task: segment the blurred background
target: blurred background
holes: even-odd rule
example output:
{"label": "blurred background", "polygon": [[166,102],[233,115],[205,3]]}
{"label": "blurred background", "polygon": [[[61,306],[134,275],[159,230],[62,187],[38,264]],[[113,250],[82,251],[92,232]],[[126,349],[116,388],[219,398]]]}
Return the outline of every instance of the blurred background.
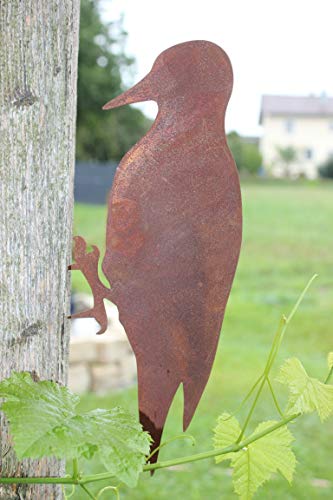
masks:
{"label": "blurred background", "polygon": [[[122,157],[149,129],[158,110],[155,103],[127,106],[107,112],[100,110],[104,104],[147,74],[158,54],[171,45],[193,39],[207,39],[223,47],[230,57],[234,72],[234,90],[227,110],[226,127],[229,145],[240,173],[244,215],[244,236],[241,256],[223,327],[219,349],[209,383],[188,432],[197,439],[195,450],[183,440],[172,443],[161,452],[161,459],[209,449],[217,416],[224,411],[234,411],[261,370],[280,317],[289,312],[304,286],[314,273],[319,274],[290,327],[278,361],[296,355],[301,359],[309,373],[323,380],[327,371],[326,356],[333,348],[333,87],[331,22],[333,15],[333,4],[327,0],[307,1],[205,1],[163,2],[119,0],[81,0],[74,228],[74,234],[84,236],[89,244],[98,244],[103,256],[106,218],[106,201],[118,163]],[[73,320],[70,366],[70,386],[82,394],[82,409],[123,405],[137,412],[135,360],[120,323],[116,306],[108,305],[110,328],[106,335],[96,338],[93,333],[99,329],[93,320]],[[295,452],[299,462],[293,485],[278,477],[258,492],[257,499],[333,499],[333,429],[332,420],[321,426],[315,416],[306,416],[298,421],[293,430],[296,437]],[[132,491],[120,488],[124,499],[185,498],[189,500],[235,498],[227,465],[214,466],[210,460],[157,472],[154,477],[142,477],[138,488]],[[89,287],[80,272],[72,272],[73,308],[78,311],[89,307],[91,299]],[[180,390],[170,412],[164,435],[166,439],[181,433],[182,394]],[[277,418],[269,394],[265,394],[253,421]],[[286,400],[283,390],[275,384],[281,393],[281,405]]]}

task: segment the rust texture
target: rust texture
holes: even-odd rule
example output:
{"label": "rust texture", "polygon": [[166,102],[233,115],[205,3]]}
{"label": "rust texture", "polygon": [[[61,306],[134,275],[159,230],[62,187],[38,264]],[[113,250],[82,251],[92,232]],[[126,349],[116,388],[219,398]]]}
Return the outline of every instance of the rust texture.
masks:
{"label": "rust texture", "polygon": [[110,284],[110,290],[103,285],[98,276],[99,251],[95,246],[91,253],[86,253],[86,242],[78,236],[75,240],[73,269],[80,269],[86,277],[94,294],[94,309],[79,316],[94,316],[101,325],[100,334],[108,328],[103,299],[108,298],[116,304],[137,360],[140,421],[154,439],[153,449],[158,446],[169,408],[179,385],[183,383],[184,397],[183,429],[188,427],[208,380],[215,354],[226,306],[238,260],[241,242],[242,224],[241,196],[237,170],[226,141],[224,126],[225,112],[232,88],[232,68],[227,55],[220,47],[208,41],[191,41],[169,48],[158,57],[148,75],[136,85],[106,104],[103,110],[141,101],[152,100],[158,102],[158,114],[152,128],[125,156],[118,167],[108,202],[108,215],[106,233],[106,248],[102,269]]}

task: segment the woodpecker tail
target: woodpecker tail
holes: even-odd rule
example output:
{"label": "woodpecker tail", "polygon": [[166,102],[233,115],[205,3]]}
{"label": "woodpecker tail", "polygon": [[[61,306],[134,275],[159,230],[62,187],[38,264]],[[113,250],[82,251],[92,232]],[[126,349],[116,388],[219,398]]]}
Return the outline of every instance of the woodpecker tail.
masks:
{"label": "woodpecker tail", "polygon": [[209,374],[205,377],[201,374],[201,380],[187,379],[183,382],[184,400],[183,427],[183,431],[186,431],[192,419],[202,395],[208,380]]}
{"label": "woodpecker tail", "polygon": [[[150,451],[151,456],[149,463],[156,463],[158,459],[159,450],[154,451],[160,446],[163,430],[167,415],[176,392],[181,382],[168,378],[164,379],[155,374],[150,373],[150,378],[146,372],[150,369],[146,367],[146,370],[138,369],[139,407],[140,421],[145,431],[148,431],[153,440]],[[184,398],[183,429],[185,432],[191,421],[207,382],[209,374],[201,381],[189,379],[183,382]]]}
{"label": "woodpecker tail", "polygon": [[139,409],[140,421],[145,431],[148,431],[153,440],[151,446],[150,453],[153,454],[149,460],[150,463],[156,463],[158,458],[159,450],[155,451],[160,445],[164,426],[170,406],[180,383],[170,378],[159,377],[157,373],[152,373],[147,366],[145,370],[138,367],[138,380],[139,402]]}

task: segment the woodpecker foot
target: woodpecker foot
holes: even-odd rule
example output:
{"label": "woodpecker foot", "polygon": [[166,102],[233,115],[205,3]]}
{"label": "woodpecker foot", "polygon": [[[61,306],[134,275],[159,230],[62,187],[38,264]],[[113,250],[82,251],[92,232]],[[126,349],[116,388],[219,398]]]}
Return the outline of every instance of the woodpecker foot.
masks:
{"label": "woodpecker foot", "polygon": [[88,310],[83,311],[73,314],[67,318],[73,319],[88,318],[94,318],[99,324],[101,328],[96,334],[98,335],[102,334],[106,331],[108,324],[108,319],[106,313],[105,307],[103,302],[97,304],[92,308]]}
{"label": "woodpecker foot", "polygon": [[74,246],[73,255],[75,262],[67,268],[70,270],[79,270],[82,272],[90,286],[93,294],[94,305],[90,310],[79,312],[69,317],[72,318],[94,318],[99,323],[101,327],[97,334],[101,334],[106,331],[108,324],[107,316],[103,299],[111,300],[111,290],[105,286],[101,281],[98,274],[98,265],[100,253],[98,247],[93,244],[93,251],[88,253],[86,251],[86,241],[81,237],[77,235],[74,239]]}

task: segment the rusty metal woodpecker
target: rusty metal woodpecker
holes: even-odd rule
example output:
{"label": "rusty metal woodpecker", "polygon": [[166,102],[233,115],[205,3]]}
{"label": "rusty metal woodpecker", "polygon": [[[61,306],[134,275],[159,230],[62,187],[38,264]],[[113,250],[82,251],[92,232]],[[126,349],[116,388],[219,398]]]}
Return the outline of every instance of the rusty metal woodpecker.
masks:
{"label": "rusty metal woodpecker", "polygon": [[[81,270],[90,284],[94,297],[94,308],[76,316],[95,317],[101,327],[99,334],[107,329],[107,320],[103,299],[109,299],[118,306],[120,319],[125,328],[137,360],[140,421],[153,438],[152,450],[159,445],[168,410],[179,386],[183,385],[184,397],[183,429],[188,428],[207,382],[215,355],[226,306],[237,265],[241,243],[242,227],[241,195],[237,170],[226,141],[224,126],[225,112],[232,88],[232,69],[228,56],[219,46],[207,41],[190,41],[171,47],[158,56],[149,74],[133,87],[106,104],[103,109],[107,110],[137,102],[151,100],[157,101],[159,112],[151,129],[124,157],[118,167],[108,201],[108,214],[106,232],[106,250],[101,267],[110,284],[110,289],[103,285],[98,276],[99,251],[96,246],[87,254],[85,241],[80,237],[75,237],[73,269]],[[157,461],[157,452],[151,460]]]}

